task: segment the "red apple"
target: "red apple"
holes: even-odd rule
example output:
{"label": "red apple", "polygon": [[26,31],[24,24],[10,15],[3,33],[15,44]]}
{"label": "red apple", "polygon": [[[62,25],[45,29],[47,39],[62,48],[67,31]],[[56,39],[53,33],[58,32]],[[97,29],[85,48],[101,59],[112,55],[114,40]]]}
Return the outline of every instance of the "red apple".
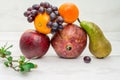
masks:
{"label": "red apple", "polygon": [[33,30],[28,30],[26,31],[22,34],[22,35],[20,39],[20,49],[24,56],[29,59],[34,58],[39,58],[46,54],[47,50],[48,51],[50,44],[50,40],[48,36],[44,34],[38,33],[37,31]]}
{"label": "red apple", "polygon": [[65,25],[63,30],[56,32],[56,34],[52,37],[51,42],[52,45],[55,51],[58,55],[59,56],[63,58],[76,58],[82,53],[86,46],[87,40],[87,35],[85,31],[81,28],[78,26],[74,24],[68,24],[66,25]]}

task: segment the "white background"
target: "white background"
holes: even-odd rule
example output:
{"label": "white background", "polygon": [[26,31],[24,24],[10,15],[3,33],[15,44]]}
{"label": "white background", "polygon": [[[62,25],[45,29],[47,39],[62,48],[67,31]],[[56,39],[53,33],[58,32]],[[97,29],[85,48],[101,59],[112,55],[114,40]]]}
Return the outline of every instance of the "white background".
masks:
{"label": "white background", "polygon": [[[24,30],[31,28],[29,29],[34,29],[34,27],[33,23],[28,23],[26,19],[23,15],[23,14],[26,9],[34,4],[38,4],[42,1],[47,1],[54,5],[58,6],[59,7],[62,3],[67,2],[71,2],[75,3],[78,7],[80,12],[79,18],[82,20],[85,20],[92,21],[99,25],[103,31],[111,32],[112,31],[120,31],[120,0],[0,0],[0,32],[10,31],[11,32],[26,31]],[[77,21],[76,24],[78,24]]]}
{"label": "white background", "polygon": [[[112,46],[112,50],[111,55],[104,59],[97,59],[89,53],[88,44],[86,47],[84,51],[81,56],[76,59],[62,59],[57,56],[52,47],[51,46],[49,50],[43,58],[35,60],[31,60],[38,65],[38,68],[34,70],[27,74],[20,73],[13,70],[9,68],[6,68],[3,64],[2,59],[0,59],[0,79],[3,80],[53,80],[120,80],[120,48],[119,50],[120,42],[120,0],[0,0],[0,47],[6,43],[15,45],[10,49],[14,58],[18,58],[18,56],[22,55],[22,54],[19,48],[19,40],[21,35],[25,30],[30,29],[34,29],[34,27],[33,23],[28,23],[26,19],[23,15],[23,14],[26,9],[34,4],[38,3],[38,4],[42,1],[47,1],[54,5],[58,6],[65,2],[71,2],[75,3],[78,7],[80,11],[79,19],[84,20],[92,21],[100,26],[100,27],[109,41],[111,42]],[[83,57],[86,55],[90,56],[92,60],[90,64],[85,64],[83,61]],[[77,21],[74,23],[79,25]]]}

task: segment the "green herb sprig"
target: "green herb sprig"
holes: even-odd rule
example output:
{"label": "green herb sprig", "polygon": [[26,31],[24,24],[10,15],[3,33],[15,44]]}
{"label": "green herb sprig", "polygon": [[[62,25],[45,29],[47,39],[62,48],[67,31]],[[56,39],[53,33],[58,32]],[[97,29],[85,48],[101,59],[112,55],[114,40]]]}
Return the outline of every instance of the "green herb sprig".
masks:
{"label": "green herb sprig", "polygon": [[12,45],[11,45],[7,47],[7,44],[5,45],[4,46],[0,48],[0,58],[4,58],[4,65],[7,67],[9,67],[15,70],[15,71],[22,72],[28,72],[32,69],[37,68],[37,65],[31,62],[29,61],[31,60],[25,60],[27,59],[23,56],[20,56],[19,59],[15,60],[13,58],[11,55],[11,51],[7,50],[12,47],[14,46]]}

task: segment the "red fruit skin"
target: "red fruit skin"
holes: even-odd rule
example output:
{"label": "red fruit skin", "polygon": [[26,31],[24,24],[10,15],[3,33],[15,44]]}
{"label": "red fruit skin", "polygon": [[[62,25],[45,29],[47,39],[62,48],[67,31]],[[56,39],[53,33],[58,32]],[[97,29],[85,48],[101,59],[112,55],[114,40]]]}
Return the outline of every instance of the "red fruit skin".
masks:
{"label": "red fruit skin", "polygon": [[21,52],[22,52],[25,57],[29,59],[34,58],[39,58],[45,55],[48,50],[50,45],[50,41],[49,37],[44,34],[38,33],[37,31],[33,30],[28,30],[26,31],[22,34],[22,35],[20,39],[20,44],[19,42]]}
{"label": "red fruit skin", "polygon": [[[82,53],[86,46],[87,42],[87,35],[85,31],[81,28],[78,26],[74,24],[69,24],[65,25],[63,30],[59,31],[52,37],[51,42],[52,46],[59,57],[66,58],[76,58]],[[70,46],[71,48],[70,50],[65,47]]]}

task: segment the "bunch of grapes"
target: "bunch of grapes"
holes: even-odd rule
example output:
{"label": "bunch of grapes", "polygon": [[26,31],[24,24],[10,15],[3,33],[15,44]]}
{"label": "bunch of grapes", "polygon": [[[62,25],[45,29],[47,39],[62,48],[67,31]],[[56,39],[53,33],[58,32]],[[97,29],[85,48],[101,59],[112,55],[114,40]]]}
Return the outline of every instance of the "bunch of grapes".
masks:
{"label": "bunch of grapes", "polygon": [[53,33],[60,29],[63,29],[63,25],[62,25],[64,21],[64,20],[60,15],[58,11],[58,8],[55,6],[53,6],[47,2],[42,2],[39,4],[35,4],[31,6],[33,7],[29,7],[27,10],[27,11],[24,12],[24,16],[27,17],[27,21],[31,23],[32,22],[33,22],[38,13],[44,14],[42,13],[46,12],[50,17],[50,21],[46,24],[47,26],[47,27],[51,28],[51,33]]}

